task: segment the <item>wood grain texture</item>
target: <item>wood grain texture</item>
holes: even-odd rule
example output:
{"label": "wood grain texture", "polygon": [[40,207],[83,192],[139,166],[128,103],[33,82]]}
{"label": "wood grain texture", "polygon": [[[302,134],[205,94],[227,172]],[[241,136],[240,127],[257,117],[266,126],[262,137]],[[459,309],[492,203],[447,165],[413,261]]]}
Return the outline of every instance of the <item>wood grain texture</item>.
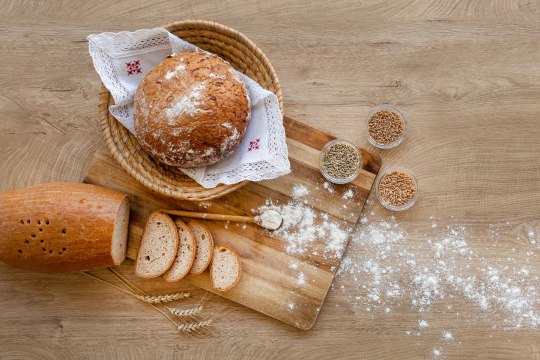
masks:
{"label": "wood grain texture", "polygon": [[[414,170],[420,185],[420,198],[414,208],[398,216],[399,222],[416,236],[409,238],[410,247],[425,243],[433,215],[443,227],[445,222],[466,223],[475,232],[494,224],[512,221],[511,234],[531,228],[540,233],[540,190],[540,101],[540,2],[515,0],[384,1],[380,0],[342,1],[205,1],[53,1],[5,0],[0,3],[0,58],[2,66],[0,104],[1,191],[56,180],[81,180],[96,149],[103,148],[96,123],[99,81],[87,52],[86,36],[91,33],[126,30],[157,26],[183,18],[201,18],[219,22],[243,32],[267,54],[277,72],[283,89],[285,112],[293,118],[373,150],[365,138],[364,121],[371,107],[386,100],[401,108],[408,120],[406,141],[396,149],[382,152],[384,167],[400,164]],[[210,311],[224,312],[207,340],[177,335],[160,314],[113,289],[79,274],[57,275],[33,273],[0,265],[0,347],[5,358],[167,358],[275,358],[351,359],[431,358],[430,352],[440,333],[417,337],[405,336],[405,331],[416,326],[419,314],[407,304],[390,315],[372,313],[349,304],[348,296],[336,289],[349,284],[338,278],[314,327],[306,333],[214,295],[209,301]],[[538,330],[504,332],[491,329],[490,321],[462,298],[453,309],[463,315],[458,318],[433,308],[431,321],[441,328],[453,327],[463,343],[444,352],[448,359],[539,359]],[[513,235],[501,235],[496,250],[490,246],[491,239],[480,237],[471,242],[479,255],[502,262],[512,248],[525,249]],[[372,197],[363,212],[382,219],[390,215]],[[171,284],[145,285],[145,290],[159,292],[177,290]],[[182,284],[199,298],[203,294],[189,284]],[[530,268],[540,270],[537,260]],[[359,251],[353,245],[347,251]]]}
{"label": "wood grain texture", "polygon": [[[128,195],[132,200],[130,230],[127,253],[128,258],[135,260],[140,246],[141,236],[150,212],[159,209],[174,209],[227,215],[254,216],[253,211],[269,201],[277,205],[284,205],[292,201],[293,186],[303,183],[310,195],[317,225],[324,216],[328,216],[328,221],[337,224],[347,235],[344,245],[348,244],[349,238],[359,218],[381,164],[380,157],[362,148],[362,169],[357,178],[349,184],[332,186],[333,196],[322,185],[327,181],[319,172],[319,154],[324,145],[335,137],[285,116],[284,124],[289,144],[289,158],[291,162],[291,173],[272,180],[249,184],[219,198],[203,202],[183,201],[162,197],[141,185],[136,179],[125,172],[113,158],[105,154],[97,153],[91,163],[85,178],[85,182],[113,189]],[[329,234],[315,235],[306,242],[305,251],[298,254],[287,250],[290,243],[284,237],[270,233],[256,224],[234,223],[206,219],[201,221],[210,229],[215,244],[227,244],[237,251],[242,260],[242,274],[240,283],[228,292],[216,291],[212,286],[209,272],[184,278],[187,282],[304,330],[308,330],[314,325],[342,258],[344,251],[326,251]],[[305,285],[297,283],[299,274],[304,276]],[[343,199],[343,194],[350,191],[351,199]],[[290,264],[295,264],[298,269],[291,269]],[[164,282],[160,277],[153,282]]]}

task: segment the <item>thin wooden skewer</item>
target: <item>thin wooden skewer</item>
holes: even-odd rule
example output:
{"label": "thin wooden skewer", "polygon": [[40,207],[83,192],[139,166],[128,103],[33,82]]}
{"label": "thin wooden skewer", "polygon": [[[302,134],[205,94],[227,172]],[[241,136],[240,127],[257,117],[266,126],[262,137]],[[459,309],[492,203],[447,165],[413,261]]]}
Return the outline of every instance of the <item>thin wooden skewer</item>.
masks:
{"label": "thin wooden skewer", "polygon": [[281,224],[282,220],[280,214],[274,211],[278,217],[278,223],[267,224],[259,217],[246,216],[232,215],[218,214],[197,212],[193,212],[180,210],[160,209],[159,211],[167,214],[185,217],[212,220],[227,221],[240,222],[253,223],[270,230],[276,230]]}
{"label": "thin wooden skewer", "polygon": [[161,209],[158,211],[165,213],[178,216],[203,219],[214,220],[228,221],[239,222],[258,223],[254,217],[250,216],[229,215],[197,212],[194,212],[178,210]]}

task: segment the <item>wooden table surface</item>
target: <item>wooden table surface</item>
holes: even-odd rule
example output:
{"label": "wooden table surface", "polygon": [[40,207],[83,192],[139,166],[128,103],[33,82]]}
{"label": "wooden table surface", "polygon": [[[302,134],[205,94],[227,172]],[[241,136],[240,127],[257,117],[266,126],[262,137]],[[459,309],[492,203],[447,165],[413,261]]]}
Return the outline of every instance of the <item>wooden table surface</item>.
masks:
{"label": "wooden table surface", "polygon": [[[540,232],[540,1],[514,0],[383,1],[370,0],[330,2],[324,1],[155,1],[41,1],[3,0],[0,4],[0,60],[1,68],[0,119],[0,191],[56,180],[80,181],[93,153],[103,146],[96,123],[99,80],[87,53],[87,34],[153,27],[184,18],[215,20],[241,31],[262,48],[274,66],[282,84],[286,114],[382,154],[384,168],[399,164],[414,170],[422,191],[417,206],[395,218],[410,233],[406,246],[426,244],[432,216],[442,228],[448,223],[465,224],[474,232],[484,234],[492,225],[509,223],[509,231],[468,240],[478,254],[494,263],[503,264],[512,248],[533,253],[527,266],[534,275],[540,273],[539,247],[516,239],[516,234],[525,231]],[[5,358],[208,358],[267,358],[348,359],[433,358],[433,348],[440,345],[440,331],[426,331],[420,336],[407,336],[406,332],[416,328],[420,313],[405,301],[389,314],[354,305],[349,299],[356,294],[340,291],[341,286],[354,288],[351,278],[338,278],[312,331],[301,331],[213,295],[206,302],[209,314],[219,314],[212,331],[203,338],[179,335],[160,313],[113,288],[78,273],[63,275],[33,273],[0,265],[0,357]],[[516,330],[493,329],[492,319],[467,299],[456,297],[453,312],[442,311],[435,305],[430,312],[430,323],[438,329],[452,328],[457,343],[443,347],[440,358],[540,358],[539,327]],[[371,107],[386,101],[398,106],[408,116],[407,140],[395,150],[379,151],[366,144],[364,122]],[[392,215],[378,204],[373,192],[364,211],[374,221]],[[183,283],[199,299],[205,293]],[[353,245],[348,248],[349,255],[360,249]],[[106,277],[104,270],[95,274]]]}

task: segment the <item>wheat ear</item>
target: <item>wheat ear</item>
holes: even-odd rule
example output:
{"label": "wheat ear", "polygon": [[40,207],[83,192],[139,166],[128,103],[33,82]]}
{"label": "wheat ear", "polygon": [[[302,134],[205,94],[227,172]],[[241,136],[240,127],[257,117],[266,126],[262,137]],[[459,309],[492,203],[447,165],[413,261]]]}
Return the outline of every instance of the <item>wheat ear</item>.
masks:
{"label": "wheat ear", "polygon": [[119,287],[111,283],[85,271],[83,273],[111,286],[119,290],[129,294],[144,302],[151,304],[159,304],[173,301],[190,297],[190,293],[184,292],[180,292],[171,294],[161,295],[149,295],[138,289],[146,295],[139,295],[132,292],[133,290],[125,283],[126,279],[120,278],[114,271],[113,274],[117,275],[117,278],[123,282],[130,290],[126,290]]}
{"label": "wheat ear", "polygon": [[196,306],[189,307],[173,308],[167,308],[171,314],[172,314],[179,317],[183,317],[192,316],[200,313],[203,309],[203,305],[200,305]]}
{"label": "wheat ear", "polygon": [[208,320],[201,321],[196,323],[186,323],[179,325],[178,325],[177,329],[182,332],[187,334],[195,332],[197,332],[204,329],[208,327],[212,324],[213,320],[212,319],[208,319]]}
{"label": "wheat ear", "polygon": [[134,294],[140,300],[152,304],[160,304],[174,301],[190,297],[190,293],[186,292],[181,292],[169,294],[161,295],[149,295],[128,280],[117,271],[111,267],[107,269],[112,273],[125,285],[133,291],[142,293],[143,295]]}
{"label": "wheat ear", "polygon": [[181,299],[188,298],[190,295],[190,293],[180,292],[177,293],[161,295],[153,295],[155,296],[147,295],[136,295],[137,298],[142,301],[145,302],[152,304],[160,304],[175,301]]}

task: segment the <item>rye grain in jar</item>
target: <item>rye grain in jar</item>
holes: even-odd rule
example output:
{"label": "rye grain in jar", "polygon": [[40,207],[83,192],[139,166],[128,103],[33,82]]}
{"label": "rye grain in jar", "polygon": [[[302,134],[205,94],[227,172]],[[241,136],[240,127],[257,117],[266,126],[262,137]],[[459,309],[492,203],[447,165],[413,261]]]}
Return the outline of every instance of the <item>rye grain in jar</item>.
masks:
{"label": "rye grain in jar", "polygon": [[361,169],[362,160],[360,151],[358,149],[354,144],[344,140],[333,140],[326,144],[321,151],[320,158],[320,170],[323,176],[329,181],[336,184],[344,184],[353,181],[358,175]]}

